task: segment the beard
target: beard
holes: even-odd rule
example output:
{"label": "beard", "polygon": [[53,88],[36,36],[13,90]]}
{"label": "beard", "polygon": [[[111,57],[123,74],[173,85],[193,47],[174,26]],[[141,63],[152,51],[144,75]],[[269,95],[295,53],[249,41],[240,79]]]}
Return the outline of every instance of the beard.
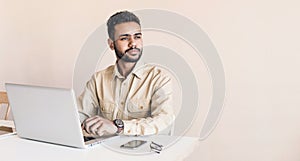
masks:
{"label": "beard", "polygon": [[[117,46],[115,44],[114,47],[115,53],[118,59],[121,59],[126,62],[138,62],[141,57],[142,53],[143,50],[138,48],[130,48],[128,49],[123,53],[115,47]],[[133,58],[128,55],[127,52],[131,51],[129,50],[138,50],[139,52],[138,51],[138,56],[137,58]]]}

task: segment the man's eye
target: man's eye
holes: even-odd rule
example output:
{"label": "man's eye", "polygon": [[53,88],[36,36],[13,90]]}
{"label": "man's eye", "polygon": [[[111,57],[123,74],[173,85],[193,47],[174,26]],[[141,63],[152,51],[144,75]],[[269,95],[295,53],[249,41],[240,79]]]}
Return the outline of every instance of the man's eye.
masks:
{"label": "man's eye", "polygon": [[126,37],[124,37],[119,39],[122,41],[127,40],[129,39]]}
{"label": "man's eye", "polygon": [[139,39],[143,36],[140,35],[138,35],[134,37],[136,38],[134,39]]}

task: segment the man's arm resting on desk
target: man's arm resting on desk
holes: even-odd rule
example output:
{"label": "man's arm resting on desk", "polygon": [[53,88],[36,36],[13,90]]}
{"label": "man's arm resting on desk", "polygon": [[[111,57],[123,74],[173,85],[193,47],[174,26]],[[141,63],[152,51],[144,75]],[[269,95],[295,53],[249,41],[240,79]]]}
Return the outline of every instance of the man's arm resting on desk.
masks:
{"label": "man's arm resting on desk", "polygon": [[83,129],[89,134],[103,136],[101,135],[106,135],[115,134],[118,130],[118,129],[114,124],[113,122],[109,120],[99,116],[92,116],[94,117],[87,118],[82,124],[82,129]]}

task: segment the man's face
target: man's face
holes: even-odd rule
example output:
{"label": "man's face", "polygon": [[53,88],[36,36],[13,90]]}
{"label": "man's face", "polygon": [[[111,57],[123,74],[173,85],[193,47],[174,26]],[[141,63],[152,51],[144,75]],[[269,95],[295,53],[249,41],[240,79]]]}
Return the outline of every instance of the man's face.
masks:
{"label": "man's face", "polygon": [[134,22],[125,22],[127,23],[122,23],[115,26],[115,32],[114,36],[115,40],[113,41],[109,41],[110,48],[114,50],[118,59],[120,59],[126,62],[137,62],[140,58],[142,54],[143,46],[142,35],[140,25]]}

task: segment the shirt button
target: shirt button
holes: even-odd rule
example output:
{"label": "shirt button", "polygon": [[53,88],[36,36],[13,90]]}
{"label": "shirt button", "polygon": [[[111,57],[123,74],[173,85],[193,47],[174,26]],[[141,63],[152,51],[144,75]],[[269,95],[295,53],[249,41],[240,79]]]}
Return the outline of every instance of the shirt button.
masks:
{"label": "shirt button", "polygon": [[121,103],[122,107],[124,104],[123,100]]}
{"label": "shirt button", "polygon": [[129,133],[132,131],[130,130],[126,131]]}
{"label": "shirt button", "polygon": [[140,105],[140,109],[143,109],[145,107],[141,106]]}

